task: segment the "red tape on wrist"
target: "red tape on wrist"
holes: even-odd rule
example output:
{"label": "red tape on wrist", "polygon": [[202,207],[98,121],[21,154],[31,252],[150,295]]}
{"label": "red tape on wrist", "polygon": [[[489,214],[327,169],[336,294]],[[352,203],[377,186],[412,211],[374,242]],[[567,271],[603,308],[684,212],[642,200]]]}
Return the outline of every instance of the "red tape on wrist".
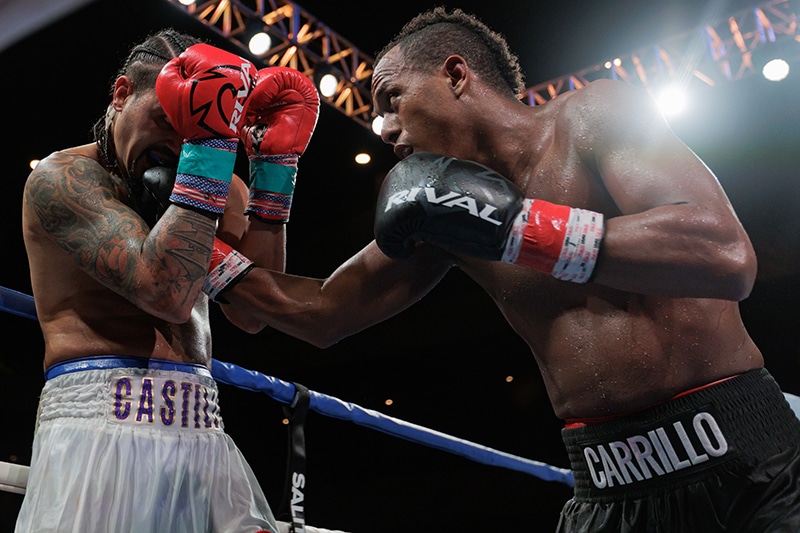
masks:
{"label": "red tape on wrist", "polygon": [[253,262],[223,241],[215,238],[209,269],[202,288],[203,292],[207,294],[212,301],[219,301],[219,295],[226,289],[233,285],[253,267]]}
{"label": "red tape on wrist", "polygon": [[526,199],[523,204],[523,208],[512,226],[503,257],[504,262],[520,265],[553,275],[558,279],[581,283],[587,282],[590,278],[596,262],[603,233],[603,214],[595,212],[551,203],[541,200]]}

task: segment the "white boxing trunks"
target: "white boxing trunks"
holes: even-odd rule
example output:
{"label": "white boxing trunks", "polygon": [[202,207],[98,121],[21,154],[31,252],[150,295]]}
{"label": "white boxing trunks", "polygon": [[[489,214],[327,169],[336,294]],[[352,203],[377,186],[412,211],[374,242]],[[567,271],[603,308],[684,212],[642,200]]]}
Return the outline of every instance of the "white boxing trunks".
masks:
{"label": "white boxing trunks", "polygon": [[16,524],[15,533],[71,532],[76,533],[196,533],[252,533],[260,531],[277,532],[277,523],[252,470],[230,436],[224,432],[218,404],[218,388],[208,369],[201,365],[137,358],[108,356],[69,361],[50,367],[40,399],[27,489]]}

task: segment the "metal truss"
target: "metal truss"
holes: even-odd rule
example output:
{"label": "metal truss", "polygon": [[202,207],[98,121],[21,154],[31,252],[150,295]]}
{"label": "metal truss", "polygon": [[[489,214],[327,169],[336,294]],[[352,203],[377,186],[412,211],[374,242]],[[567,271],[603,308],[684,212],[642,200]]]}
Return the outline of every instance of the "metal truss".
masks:
{"label": "metal truss", "polygon": [[184,5],[177,0],[166,0],[188,14],[200,21],[250,55],[245,41],[251,23],[262,23],[275,44],[264,54],[253,62],[259,67],[280,65],[297,69],[312,79],[323,70],[330,71],[338,76],[339,82],[335,92],[331,97],[320,97],[323,101],[369,129],[373,118],[369,83],[373,68],[374,59],[358,50],[352,43],[343,38],[296,3],[283,0],[220,0],[198,1],[194,4]]}
{"label": "metal truss", "polygon": [[757,67],[756,56],[777,46],[792,45],[797,49],[788,51],[793,55],[786,60],[800,58],[800,37],[797,26],[796,0],[770,0],[751,8],[743,10],[727,18],[623,56],[617,56],[599,65],[592,66],[527,88],[521,98],[531,105],[542,104],[565,92],[578,89],[600,78],[618,79],[642,86],[649,90],[660,87],[668,82],[687,85],[695,79],[711,87],[726,81],[734,81],[756,72]]}
{"label": "metal truss", "polygon": [[[800,48],[800,34],[797,27],[797,0],[770,0],[689,32],[596,65],[528,87],[519,97],[530,106],[542,104],[565,92],[578,89],[600,78],[619,79],[651,90],[669,81],[687,85],[694,80],[713,86],[723,82],[737,80],[756,71],[756,56],[770,47],[788,43]],[[184,5],[177,0],[166,0],[247,52],[244,40],[253,21],[264,25],[276,44],[256,62],[259,67],[274,65],[289,66],[301,71],[312,79],[323,71],[331,71],[339,77],[339,83],[334,94],[321,100],[369,129],[373,119],[369,86],[375,61],[297,4],[286,0],[198,0],[195,4]],[[800,57],[796,51],[793,59]]]}

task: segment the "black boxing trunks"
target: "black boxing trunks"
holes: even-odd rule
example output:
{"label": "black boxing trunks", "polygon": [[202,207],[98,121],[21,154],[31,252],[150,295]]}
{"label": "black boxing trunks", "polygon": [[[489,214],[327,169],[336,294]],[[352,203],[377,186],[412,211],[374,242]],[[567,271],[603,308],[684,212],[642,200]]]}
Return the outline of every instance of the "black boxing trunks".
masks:
{"label": "black boxing trunks", "polygon": [[722,532],[757,533],[800,533],[800,421],[791,409],[778,385],[766,369],[758,369],[679,396],[667,402],[625,417],[562,431],[575,479],[574,497],[564,505],[557,529],[559,533],[640,532],[655,533]]}

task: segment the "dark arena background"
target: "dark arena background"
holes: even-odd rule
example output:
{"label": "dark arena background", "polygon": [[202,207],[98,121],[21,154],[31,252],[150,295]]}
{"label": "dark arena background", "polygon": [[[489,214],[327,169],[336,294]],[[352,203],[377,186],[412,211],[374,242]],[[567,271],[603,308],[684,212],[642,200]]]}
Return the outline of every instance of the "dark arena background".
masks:
{"label": "dark arena background", "polygon": [[[0,98],[5,135],[0,147],[6,203],[0,228],[0,286],[30,295],[27,261],[21,234],[20,204],[30,161],[88,141],[91,126],[107,107],[110,82],[131,44],[167,25],[198,35],[219,46],[246,55],[242,42],[250,19],[260,15],[273,24],[273,58],[285,59],[311,76],[327,63],[349,76],[322,105],[317,130],[301,163],[288,234],[288,273],[324,277],[371,240],[374,199],[382,178],[397,160],[370,128],[371,110],[361,102],[374,55],[414,14],[439,4],[417,0],[381,5],[373,1],[208,1],[186,6],[172,0],[8,0],[0,5]],[[615,77],[647,87],[656,97],[669,81],[679,83],[689,98],[683,113],[669,117],[673,128],[718,176],[752,239],[759,258],[759,275],[751,296],[741,303],[741,312],[770,369],[785,391],[800,395],[800,60],[796,2],[598,0],[533,2],[461,0],[448,4],[474,13],[506,37],[520,59],[527,82],[526,102],[534,106],[600,77]],[[427,298],[395,318],[322,350],[272,330],[251,336],[234,329],[221,315],[212,317],[215,357],[409,422],[514,455],[566,469],[569,465],[560,438],[561,424],[550,408],[534,359],[481,289],[455,269]],[[426,531],[553,531],[561,507],[571,494],[569,486],[508,469],[482,464],[311,411],[306,422],[307,467],[306,520],[311,525],[356,533]],[[38,396],[42,384],[42,339],[36,321],[4,312],[1,325],[7,347],[0,354],[0,461],[28,465]],[[287,449],[287,430],[281,405],[266,396],[221,384],[222,412],[227,428],[249,460],[274,507],[283,499]],[[791,72],[782,82],[768,81],[760,74],[760,60],[774,48],[787,53]],[[0,532],[12,531],[22,494],[0,491]],[[327,37],[328,50],[313,38],[296,43],[285,33],[291,16]],[[360,166],[353,161],[359,151],[372,154],[372,162]]]}

